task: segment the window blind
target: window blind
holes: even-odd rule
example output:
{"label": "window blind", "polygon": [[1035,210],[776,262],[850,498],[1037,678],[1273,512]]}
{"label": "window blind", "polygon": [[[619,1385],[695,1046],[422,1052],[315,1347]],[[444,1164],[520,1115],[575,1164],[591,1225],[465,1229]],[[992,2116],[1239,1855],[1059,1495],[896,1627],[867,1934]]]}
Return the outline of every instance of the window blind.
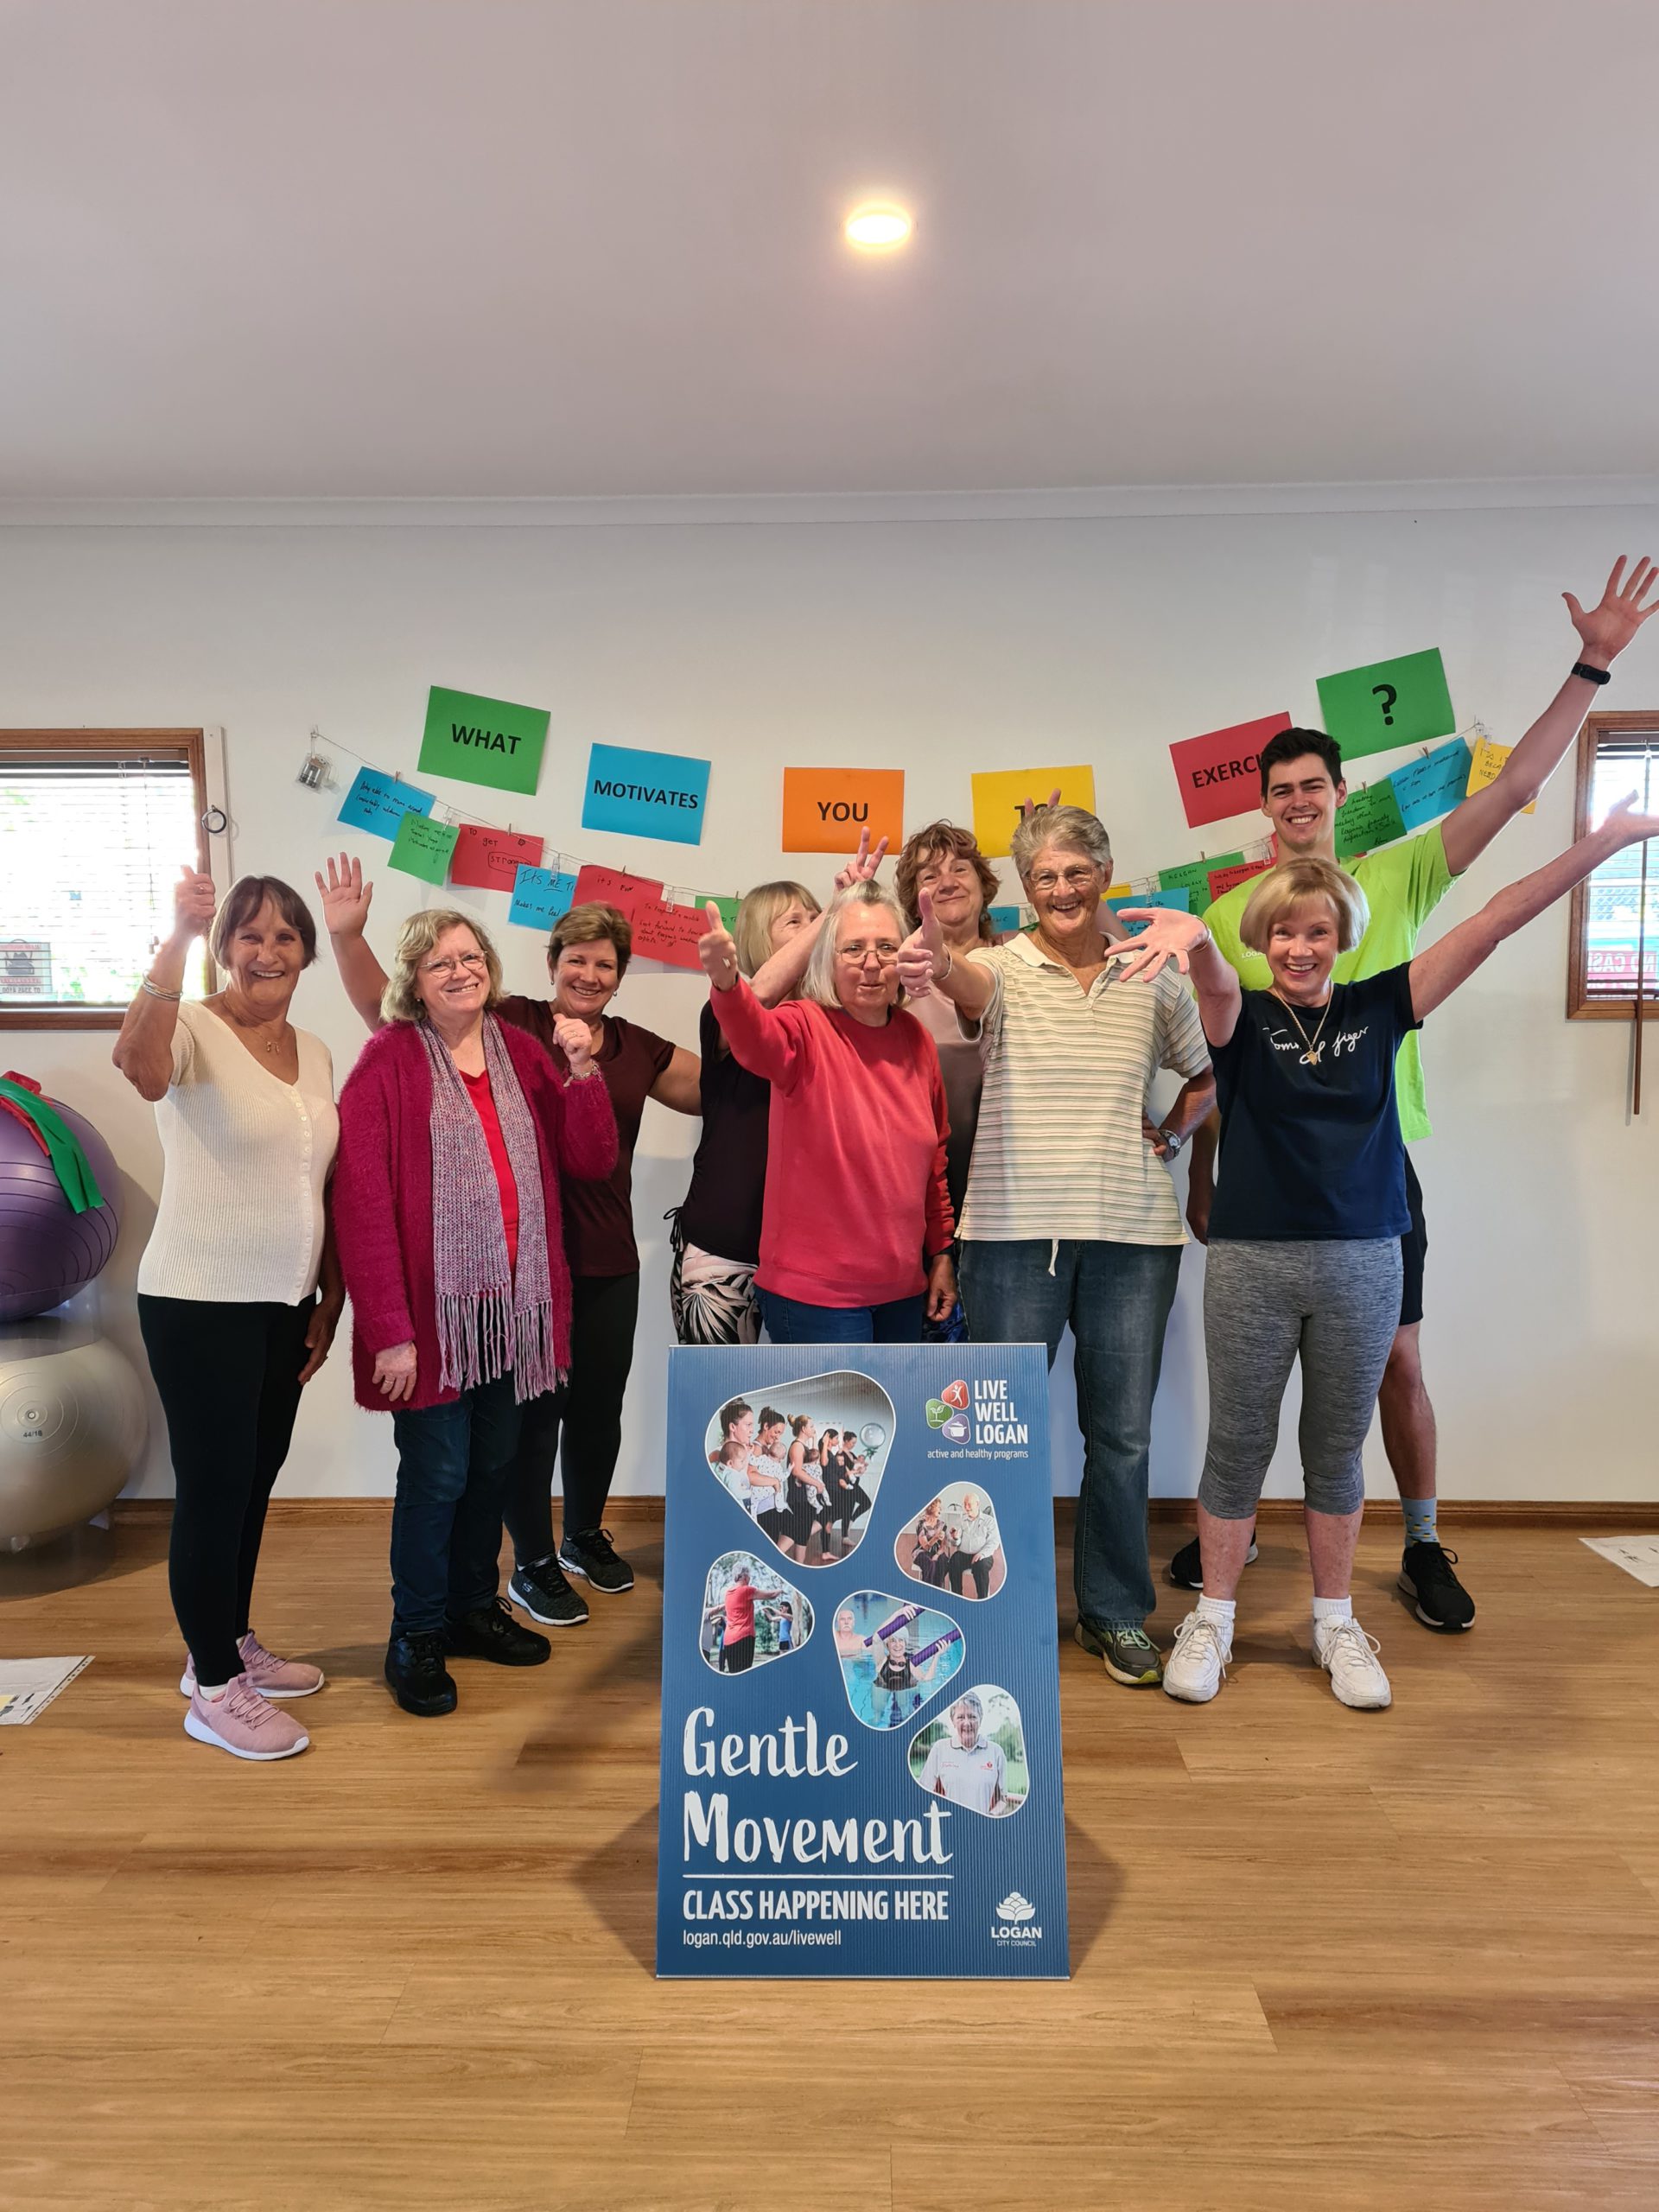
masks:
{"label": "window blind", "polygon": [[[1641,951],[1644,997],[1653,994],[1659,981],[1659,852],[1649,850],[1643,930],[1643,847],[1626,847],[1592,874],[1585,887],[1584,990],[1587,1000],[1631,1000],[1635,994],[1638,948]],[[1659,804],[1659,728],[1650,732],[1630,731],[1603,736],[1597,744],[1590,798],[1590,821],[1599,823],[1618,801],[1634,789],[1641,811],[1652,812]]]}

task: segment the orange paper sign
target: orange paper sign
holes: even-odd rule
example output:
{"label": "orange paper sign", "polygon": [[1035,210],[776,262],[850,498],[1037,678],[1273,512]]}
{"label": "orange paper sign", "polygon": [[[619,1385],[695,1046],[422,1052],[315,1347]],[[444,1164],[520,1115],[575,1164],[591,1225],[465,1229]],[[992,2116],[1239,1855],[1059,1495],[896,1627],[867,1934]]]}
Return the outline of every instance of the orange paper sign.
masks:
{"label": "orange paper sign", "polygon": [[856,848],[861,832],[868,829],[873,844],[886,836],[895,851],[903,841],[904,771],[886,769],[784,769],[782,850],[792,853],[849,853]]}

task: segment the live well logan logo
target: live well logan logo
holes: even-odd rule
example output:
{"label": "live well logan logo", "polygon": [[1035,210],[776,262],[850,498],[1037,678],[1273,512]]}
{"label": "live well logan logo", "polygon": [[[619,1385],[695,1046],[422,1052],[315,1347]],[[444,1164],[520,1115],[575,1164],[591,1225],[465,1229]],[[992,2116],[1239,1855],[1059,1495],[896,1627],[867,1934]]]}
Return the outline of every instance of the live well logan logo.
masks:
{"label": "live well logan logo", "polygon": [[952,1381],[938,1398],[927,1400],[925,1410],[929,1428],[938,1432],[942,1442],[958,1448],[972,1445],[997,1450],[998,1456],[1015,1457],[1014,1448],[1029,1446],[1028,1424],[1020,1418],[1004,1377],[976,1380],[970,1395],[969,1383],[962,1380]]}
{"label": "live well logan logo", "polygon": [[1040,1925],[1034,1924],[1037,1908],[1015,1890],[1011,1891],[996,1907],[997,1923],[989,1931],[993,1940],[1014,1942],[1036,1942],[1042,1939],[1043,1930]]}

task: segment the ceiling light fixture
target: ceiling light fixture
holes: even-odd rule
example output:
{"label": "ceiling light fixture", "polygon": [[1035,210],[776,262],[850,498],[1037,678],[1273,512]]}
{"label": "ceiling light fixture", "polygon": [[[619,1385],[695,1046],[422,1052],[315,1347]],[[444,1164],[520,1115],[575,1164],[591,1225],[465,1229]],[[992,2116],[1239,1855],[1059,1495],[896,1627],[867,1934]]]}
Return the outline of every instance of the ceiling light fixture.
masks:
{"label": "ceiling light fixture", "polygon": [[914,220],[908,210],[893,201],[874,201],[861,204],[848,215],[843,228],[847,242],[856,250],[867,253],[887,253],[899,250],[909,242],[914,231]]}

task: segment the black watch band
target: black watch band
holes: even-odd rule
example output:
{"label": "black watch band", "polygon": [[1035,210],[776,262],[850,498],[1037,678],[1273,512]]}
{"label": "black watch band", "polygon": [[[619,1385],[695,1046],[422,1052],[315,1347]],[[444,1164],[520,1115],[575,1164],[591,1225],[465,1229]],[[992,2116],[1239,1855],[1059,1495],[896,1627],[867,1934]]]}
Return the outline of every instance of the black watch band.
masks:
{"label": "black watch band", "polygon": [[1588,681],[1598,686],[1604,685],[1611,681],[1611,670],[1597,669],[1580,661],[1573,664],[1570,672],[1572,676]]}

